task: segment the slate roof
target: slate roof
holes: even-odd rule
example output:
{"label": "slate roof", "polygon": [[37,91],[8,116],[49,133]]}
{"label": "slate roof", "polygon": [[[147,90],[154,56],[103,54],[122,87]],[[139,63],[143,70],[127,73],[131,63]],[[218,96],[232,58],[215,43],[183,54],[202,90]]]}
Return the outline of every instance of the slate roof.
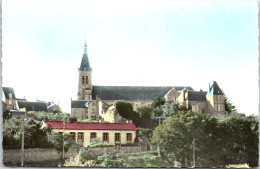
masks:
{"label": "slate roof", "polygon": [[[100,100],[122,100],[141,101],[153,101],[156,96],[163,98],[167,92],[173,88],[173,86],[93,86],[92,94],[92,98],[95,99],[97,95],[102,99]],[[185,86],[175,86],[176,90],[180,91],[185,88]],[[194,90],[190,87],[186,87],[192,90]]]}
{"label": "slate roof", "polygon": [[210,94],[217,95],[224,95],[222,91],[218,85],[216,81],[214,81],[210,84],[209,88],[209,92],[208,90],[207,95],[212,95]]}
{"label": "slate roof", "polygon": [[12,98],[15,99],[16,97],[15,96],[14,89],[10,87],[2,87],[2,89],[4,93],[6,99],[9,99],[9,93],[11,93],[12,94]]}
{"label": "slate roof", "polygon": [[91,69],[90,65],[87,53],[87,46],[86,41],[84,47],[84,52],[81,63],[79,70],[81,70],[92,71],[92,67]]}
{"label": "slate roof", "polygon": [[47,104],[44,102],[38,102],[22,101],[17,101],[19,109],[24,108],[26,108],[27,111],[43,111],[47,112],[48,111],[47,108]]}
{"label": "slate roof", "polygon": [[188,101],[206,101],[206,96],[207,92],[199,91],[187,91],[188,93]]}
{"label": "slate roof", "polygon": [[[139,129],[134,125],[131,123],[91,123],[73,122],[65,122],[65,127],[64,129],[70,129],[87,130],[135,130],[135,131]],[[63,124],[64,126],[63,121],[42,121],[50,127],[54,129],[63,129]]]}
{"label": "slate roof", "polygon": [[90,104],[94,101],[80,100],[72,100],[71,103],[71,108],[86,108],[86,104],[90,103],[88,104]]}

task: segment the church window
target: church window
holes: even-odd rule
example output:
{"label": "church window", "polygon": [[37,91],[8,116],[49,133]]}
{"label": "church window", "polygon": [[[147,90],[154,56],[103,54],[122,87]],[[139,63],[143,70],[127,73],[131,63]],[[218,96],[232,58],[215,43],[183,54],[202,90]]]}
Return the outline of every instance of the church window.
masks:
{"label": "church window", "polygon": [[86,84],[90,83],[89,82],[88,76],[86,76]]}
{"label": "church window", "polygon": [[82,84],[86,83],[85,82],[85,78],[86,77],[82,76]]}

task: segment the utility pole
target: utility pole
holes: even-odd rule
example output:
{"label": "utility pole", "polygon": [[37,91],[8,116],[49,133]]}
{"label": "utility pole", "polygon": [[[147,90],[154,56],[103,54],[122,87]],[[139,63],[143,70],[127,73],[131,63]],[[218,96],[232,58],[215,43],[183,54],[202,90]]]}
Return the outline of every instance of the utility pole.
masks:
{"label": "utility pole", "polygon": [[24,125],[26,118],[26,110],[24,107],[23,111],[25,112],[25,116],[22,122],[22,145],[21,150],[22,148],[21,155],[21,165],[23,168],[24,164],[24,153],[25,155],[24,150],[24,136],[25,132]]}
{"label": "utility pole", "polygon": [[193,143],[193,167],[197,166],[196,165],[195,158],[195,138],[194,136]]}
{"label": "utility pole", "polygon": [[65,147],[64,143],[65,145],[64,140],[64,134],[65,124],[65,120],[64,122],[65,118],[63,121],[63,160],[65,158],[64,145]]}

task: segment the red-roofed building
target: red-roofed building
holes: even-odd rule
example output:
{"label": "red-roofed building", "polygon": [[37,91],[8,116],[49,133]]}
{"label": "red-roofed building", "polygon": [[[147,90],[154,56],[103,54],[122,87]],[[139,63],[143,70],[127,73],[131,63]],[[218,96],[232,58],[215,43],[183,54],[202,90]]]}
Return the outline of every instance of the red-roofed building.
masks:
{"label": "red-roofed building", "polygon": [[89,123],[73,122],[51,121],[43,121],[42,126],[43,124],[42,128],[47,126],[51,127],[53,132],[63,132],[67,134],[70,134],[73,139],[80,145],[86,147],[91,144],[91,139],[94,138],[100,138],[104,143],[105,144],[122,144],[133,143],[135,139],[136,135],[137,127],[131,123]]}

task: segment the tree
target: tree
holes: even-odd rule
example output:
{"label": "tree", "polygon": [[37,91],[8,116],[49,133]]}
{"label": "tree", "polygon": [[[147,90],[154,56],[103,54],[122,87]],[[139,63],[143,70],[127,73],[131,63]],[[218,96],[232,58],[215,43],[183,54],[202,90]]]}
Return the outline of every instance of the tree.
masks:
{"label": "tree", "polygon": [[140,118],[143,119],[148,119],[148,120],[152,119],[152,113],[153,109],[149,107],[145,106],[144,107],[138,108],[137,111],[139,115]]}
{"label": "tree", "polygon": [[229,115],[230,113],[236,111],[236,108],[226,97],[224,101],[225,103],[225,111],[228,112]]}
{"label": "tree", "polygon": [[[195,154],[196,166],[205,167],[224,167],[229,164],[242,164],[247,163],[252,167],[258,166],[258,122],[255,117],[235,116],[229,116],[225,119],[219,119],[215,117],[208,116],[202,113],[195,113],[189,110],[184,112],[183,110],[165,118],[161,125],[156,127],[154,131],[153,130],[152,143],[160,143],[160,153],[162,158],[170,162],[173,161],[177,161],[181,162],[182,166],[189,167],[193,166],[192,159],[193,159],[192,154],[193,148],[195,148]],[[195,144],[192,143],[195,138]]]}
{"label": "tree", "polygon": [[90,140],[92,141],[91,142],[90,147],[94,147],[98,146],[103,145],[103,141],[99,138],[94,138]]}
{"label": "tree", "polygon": [[63,151],[63,140],[64,142],[64,150],[67,152],[69,148],[73,145],[75,145],[75,142],[74,142],[69,134],[64,134],[64,140],[63,138],[63,134],[61,133],[51,132],[47,132],[47,140],[51,143],[52,143],[59,153]]}
{"label": "tree", "polygon": [[133,105],[130,103],[122,101],[118,101],[116,104],[116,109],[123,118],[129,119],[131,120],[139,118],[138,114],[134,111],[133,110]]}
{"label": "tree", "polygon": [[159,108],[166,103],[166,101],[163,97],[163,99],[158,96],[156,98],[155,96],[153,103],[153,107],[156,108],[158,107]]}

